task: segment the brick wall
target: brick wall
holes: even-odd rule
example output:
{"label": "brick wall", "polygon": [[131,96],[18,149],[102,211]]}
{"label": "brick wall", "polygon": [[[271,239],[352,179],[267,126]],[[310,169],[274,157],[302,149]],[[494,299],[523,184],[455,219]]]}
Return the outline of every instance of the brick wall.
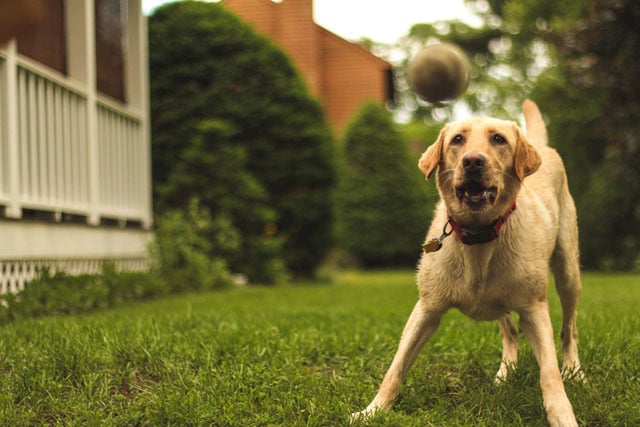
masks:
{"label": "brick wall", "polygon": [[251,24],[258,31],[269,37],[290,56],[294,64],[305,79],[312,94],[320,99],[330,122],[339,135],[364,102],[373,101],[382,104],[386,102],[389,90],[387,77],[390,65],[385,61],[375,56],[365,49],[343,39],[314,23],[313,18],[313,0],[283,0],[279,3],[268,0],[222,0],[225,6]]}
{"label": "brick wall", "polygon": [[372,101],[382,104],[386,103],[388,93],[387,82],[387,75],[390,65],[363,48],[347,41],[324,29],[319,27],[323,42],[323,100],[328,117],[338,131],[341,132],[364,102]]}
{"label": "brick wall", "polygon": [[304,76],[311,92],[315,96],[322,97],[322,81],[321,60],[320,56],[321,48],[317,26],[313,21],[313,0],[284,0],[279,5],[279,29],[276,41],[291,57],[298,68]]}
{"label": "brick wall", "polygon": [[257,31],[264,34],[273,39],[277,38],[278,30],[277,8],[278,4],[269,0],[224,0],[222,4],[251,24]]}

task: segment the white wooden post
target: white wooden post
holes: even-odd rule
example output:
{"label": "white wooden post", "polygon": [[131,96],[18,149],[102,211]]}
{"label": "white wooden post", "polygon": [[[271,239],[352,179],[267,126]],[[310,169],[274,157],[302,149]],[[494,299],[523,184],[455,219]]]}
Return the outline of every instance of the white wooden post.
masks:
{"label": "white wooden post", "polygon": [[148,47],[146,18],[142,12],[141,0],[129,0],[128,5],[127,36],[127,79],[126,84],[128,99],[132,107],[140,111],[141,122],[142,164],[137,166],[142,170],[138,175],[142,182],[137,184],[144,189],[144,200],[140,201],[140,205],[145,207],[145,214],[142,223],[143,227],[147,229],[152,226],[152,198],[151,194],[152,184],[151,169],[150,122],[148,68]]}
{"label": "white wooden post", "polygon": [[15,39],[7,43],[6,50],[4,80],[1,82],[5,96],[2,121],[5,127],[4,131],[7,145],[7,161],[4,166],[9,169],[7,175],[9,196],[10,200],[6,208],[6,216],[10,218],[21,218],[22,212],[20,201],[20,184],[19,165],[18,138],[17,69],[17,63],[16,59],[17,49]]}
{"label": "white wooden post", "polygon": [[68,43],[69,61],[69,69],[71,77],[81,80],[86,85],[87,113],[87,142],[89,206],[88,221],[89,225],[100,225],[100,207],[98,125],[96,69],[95,46],[95,13],[93,0],[69,0],[67,6],[67,13],[70,18],[68,22],[74,26],[69,29]]}

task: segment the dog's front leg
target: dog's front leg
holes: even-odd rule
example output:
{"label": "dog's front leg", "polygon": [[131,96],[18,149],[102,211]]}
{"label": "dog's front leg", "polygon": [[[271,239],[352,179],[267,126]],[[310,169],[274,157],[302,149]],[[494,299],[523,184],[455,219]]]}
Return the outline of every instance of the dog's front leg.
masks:
{"label": "dog's front leg", "polygon": [[365,410],[351,414],[351,421],[370,418],[377,412],[381,410],[386,411],[390,409],[399,393],[404,378],[423,347],[430,337],[434,334],[438,327],[445,310],[435,310],[420,300],[414,308],[406,324],[396,353],[390,367],[384,377],[377,394]]}
{"label": "dog's front leg", "polygon": [[553,337],[552,326],[546,301],[541,301],[521,312],[520,322],[524,333],[531,345],[540,367],[540,383],[548,421],[551,427],[578,427],[571,403],[567,397],[559,367]]}

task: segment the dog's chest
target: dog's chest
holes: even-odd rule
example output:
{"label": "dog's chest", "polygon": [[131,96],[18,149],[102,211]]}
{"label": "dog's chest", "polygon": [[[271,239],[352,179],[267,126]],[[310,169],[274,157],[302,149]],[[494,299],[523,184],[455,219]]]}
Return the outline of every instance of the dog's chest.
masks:
{"label": "dog's chest", "polygon": [[[454,270],[458,272],[458,277],[449,283],[452,300],[452,306],[458,309],[466,315],[475,320],[494,320],[523,304],[523,300],[530,297],[522,287],[518,285],[520,272],[515,271],[513,265],[507,262],[508,257],[504,257],[499,254],[489,254],[485,252],[483,257],[474,257],[459,259]],[[473,249],[482,250],[479,246]]]}
{"label": "dog's chest", "polygon": [[496,290],[496,286],[485,283],[468,288],[466,292],[458,292],[458,298],[454,299],[452,306],[474,320],[494,320],[499,318],[506,313],[512,310],[512,302],[504,288]]}

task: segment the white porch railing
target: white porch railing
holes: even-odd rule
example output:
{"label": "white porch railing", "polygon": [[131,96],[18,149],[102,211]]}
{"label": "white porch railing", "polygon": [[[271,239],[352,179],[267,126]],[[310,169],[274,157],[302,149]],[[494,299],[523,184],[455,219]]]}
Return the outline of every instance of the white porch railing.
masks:
{"label": "white porch railing", "polygon": [[144,179],[147,173],[144,166],[147,162],[149,154],[143,138],[140,120],[130,115],[126,115],[117,109],[104,103],[100,103],[97,110],[99,158],[100,210],[102,215],[113,218],[136,218],[142,221],[147,213],[146,194],[150,191],[148,181]]}
{"label": "white porch railing", "polygon": [[28,69],[18,66],[17,78],[18,152],[19,163],[15,165],[4,163],[4,167],[9,169],[13,167],[19,168],[20,190],[20,204],[22,208],[29,208],[56,211],[67,211],[81,214],[88,211],[89,205],[88,183],[90,179],[88,168],[87,125],[87,102],[85,97],[74,91]]}
{"label": "white porch railing", "polygon": [[[15,123],[3,123],[15,127],[11,133],[0,128],[0,205],[5,206],[7,217],[22,218],[24,210],[51,213],[58,222],[69,213],[76,221],[84,216],[89,223],[96,225],[103,221],[116,221],[121,224],[136,224],[146,227],[150,226],[151,217],[150,206],[149,151],[141,117],[114,102],[94,96],[90,98],[81,87],[31,63],[23,58],[16,61],[14,82],[7,82],[7,64],[0,58],[0,103],[0,112],[3,117],[15,117]],[[95,132],[90,130],[92,113],[95,118]],[[4,90],[14,90],[13,96],[7,96]],[[12,115],[4,114],[12,108]]]}

